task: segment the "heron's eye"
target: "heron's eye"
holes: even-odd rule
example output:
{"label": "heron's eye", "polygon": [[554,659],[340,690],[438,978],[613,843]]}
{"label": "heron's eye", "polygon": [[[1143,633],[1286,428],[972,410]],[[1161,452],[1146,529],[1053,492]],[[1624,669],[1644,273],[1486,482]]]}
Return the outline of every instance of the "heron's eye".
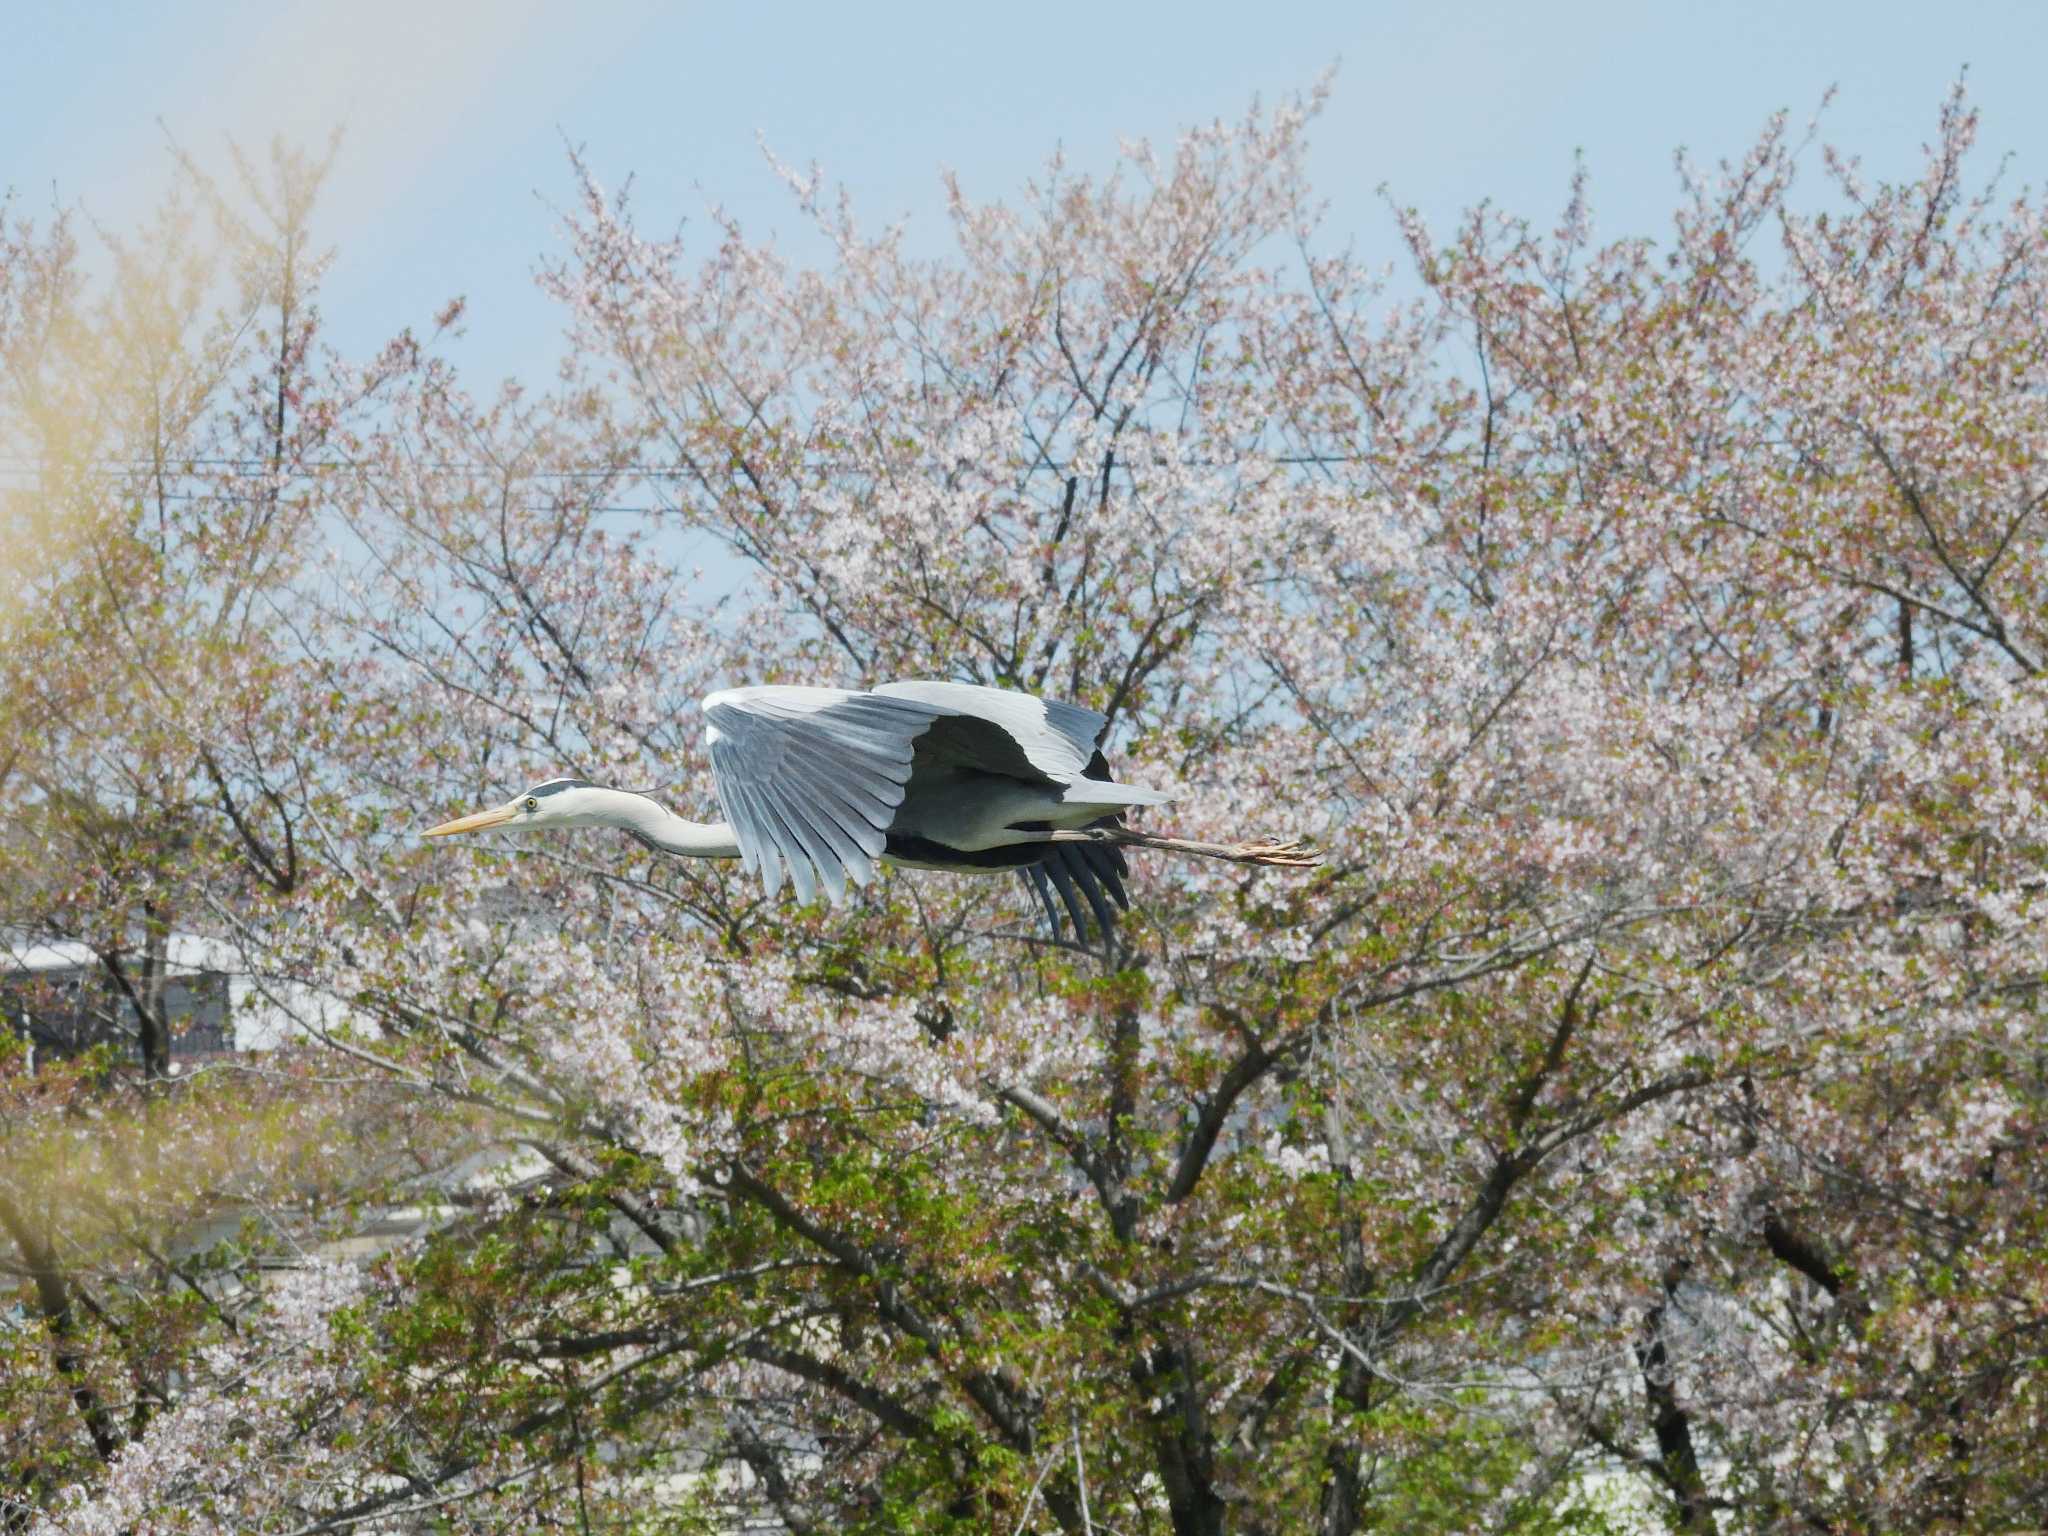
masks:
{"label": "heron's eye", "polygon": [[529,796],[525,799],[524,806],[525,810],[529,813],[537,811],[538,805],[537,798]]}

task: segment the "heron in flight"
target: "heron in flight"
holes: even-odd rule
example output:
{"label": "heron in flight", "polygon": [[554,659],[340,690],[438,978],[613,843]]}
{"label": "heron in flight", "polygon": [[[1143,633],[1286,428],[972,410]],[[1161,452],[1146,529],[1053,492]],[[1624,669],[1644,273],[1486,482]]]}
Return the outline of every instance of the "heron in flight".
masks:
{"label": "heron in flight", "polygon": [[1100,744],[1109,721],[1096,711],[1006,690],[949,682],[895,682],[867,691],[791,686],[746,687],[714,693],[703,700],[712,772],[726,821],[702,825],[679,817],[647,795],[569,778],[548,779],[503,805],[427,828],[423,836],[601,826],[621,828],[652,849],[684,856],[739,859],[773,897],[786,876],[803,903],[823,892],[835,906],[873,878],[878,864],[966,872],[1018,869],[1030,882],[1057,938],[1062,906],[1079,938],[1085,931],[1083,903],[1106,939],[1114,927],[1113,905],[1127,910],[1125,847],[1143,847],[1270,867],[1305,868],[1318,862],[1311,848],[1298,842],[1205,843],[1141,832],[1123,824],[1128,808],[1166,803],[1162,792],[1112,781]]}

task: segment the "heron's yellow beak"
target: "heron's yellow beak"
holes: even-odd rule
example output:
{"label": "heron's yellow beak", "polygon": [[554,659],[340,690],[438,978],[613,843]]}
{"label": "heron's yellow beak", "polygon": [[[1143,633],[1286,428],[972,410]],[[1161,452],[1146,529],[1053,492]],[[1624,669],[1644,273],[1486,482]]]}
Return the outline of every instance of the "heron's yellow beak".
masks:
{"label": "heron's yellow beak", "polygon": [[512,820],[516,813],[514,806],[500,806],[446,822],[424,830],[420,835],[424,837],[441,837],[480,831]]}

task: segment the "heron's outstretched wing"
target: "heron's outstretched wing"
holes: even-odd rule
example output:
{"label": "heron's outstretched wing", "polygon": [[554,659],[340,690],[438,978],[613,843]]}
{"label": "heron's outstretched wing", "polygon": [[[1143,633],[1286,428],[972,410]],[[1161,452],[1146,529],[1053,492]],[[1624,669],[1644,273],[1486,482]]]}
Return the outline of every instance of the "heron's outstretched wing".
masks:
{"label": "heron's outstretched wing", "polygon": [[[946,681],[888,683],[870,692],[790,686],[749,687],[717,693],[704,699],[713,776],[748,872],[758,873],[772,896],[786,871],[801,900],[810,901],[820,887],[837,904],[847,887],[869,882],[915,767],[963,767],[1052,786],[1110,777],[1096,744],[1108,721],[1090,709],[1003,690]],[[1107,930],[1106,890],[1122,905],[1122,855],[1090,849],[1054,855],[1047,874],[1081,927],[1076,886]],[[1149,792],[1125,790],[1135,803]]]}
{"label": "heron's outstretched wing", "polygon": [[836,689],[774,686],[734,689],[704,699],[713,776],[748,872],[759,874],[772,897],[786,870],[801,901],[810,902],[820,886],[836,905],[847,886],[869,883],[911,774],[914,743],[946,709],[910,699]]}

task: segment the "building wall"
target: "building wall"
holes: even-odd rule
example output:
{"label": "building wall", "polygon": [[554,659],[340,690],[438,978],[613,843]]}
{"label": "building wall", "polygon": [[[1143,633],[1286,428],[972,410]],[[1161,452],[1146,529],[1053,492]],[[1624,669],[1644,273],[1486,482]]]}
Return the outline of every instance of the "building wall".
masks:
{"label": "building wall", "polygon": [[[181,933],[169,939],[163,1005],[171,1022],[173,1062],[196,1062],[222,1053],[273,1050],[298,1035],[341,1026],[348,1014],[339,1001],[293,985],[262,981],[240,970],[229,945]],[[34,941],[0,933],[0,1028],[29,1039],[39,1053],[70,1057],[103,1042],[131,1051],[138,1033],[132,1007],[87,946],[69,941]]]}

